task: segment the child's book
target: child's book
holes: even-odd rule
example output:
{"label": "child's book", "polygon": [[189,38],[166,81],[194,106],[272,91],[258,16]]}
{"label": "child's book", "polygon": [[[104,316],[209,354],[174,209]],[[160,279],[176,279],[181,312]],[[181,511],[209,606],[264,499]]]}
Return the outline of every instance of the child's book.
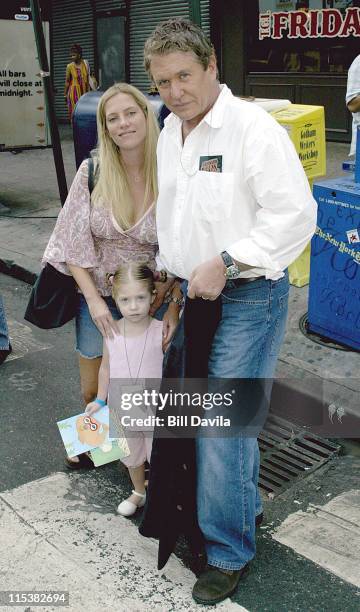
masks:
{"label": "child's book", "polygon": [[107,443],[109,438],[109,408],[105,406],[91,416],[81,413],[58,422],[57,423],[67,454],[71,458],[75,456]]}
{"label": "child's book", "polygon": [[109,439],[109,408],[106,406],[101,408],[94,414],[90,416],[85,413],[78,414],[72,417],[62,420],[57,423],[68,457],[71,458],[82,453],[96,449],[95,459],[98,463],[94,461],[95,465],[101,465],[129,455],[130,453],[125,439],[120,438],[120,442],[114,439]]}

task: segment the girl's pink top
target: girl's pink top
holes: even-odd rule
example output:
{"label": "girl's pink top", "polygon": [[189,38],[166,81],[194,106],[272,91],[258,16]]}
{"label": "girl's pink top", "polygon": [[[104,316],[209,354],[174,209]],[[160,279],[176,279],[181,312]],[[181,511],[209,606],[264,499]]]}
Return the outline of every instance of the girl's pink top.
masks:
{"label": "girl's pink top", "polygon": [[106,273],[114,273],[120,264],[136,261],[141,262],[147,262],[150,268],[155,270],[155,256],[158,250],[154,204],[150,207],[142,218],[132,227],[125,231],[120,228],[113,217],[111,211],[105,207],[91,205],[88,187],[88,163],[86,159],[81,164],[73,182],[64,206],[59,215],[55,227],[45,251],[42,262],[48,262],[63,273],[71,275],[66,264],[75,265],[87,269],[94,281],[96,287],[102,296],[111,295],[111,289],[106,280]]}
{"label": "girl's pink top", "polygon": [[162,365],[163,361],[162,336],[163,322],[152,318],[146,338],[147,329],[142,335],[131,337],[126,337],[126,351],[124,336],[119,334],[110,339],[105,339],[109,353],[110,375],[110,379],[126,379],[135,381],[140,378],[157,379],[162,379]]}

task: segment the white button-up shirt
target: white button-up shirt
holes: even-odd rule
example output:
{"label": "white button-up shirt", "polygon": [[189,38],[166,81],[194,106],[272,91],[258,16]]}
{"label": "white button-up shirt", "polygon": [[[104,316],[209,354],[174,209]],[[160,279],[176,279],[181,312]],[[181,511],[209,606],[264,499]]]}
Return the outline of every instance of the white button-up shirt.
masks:
{"label": "white button-up shirt", "polygon": [[[358,55],[352,63],[349,69],[348,74],[346,100],[347,105],[351,100],[360,95],[360,55]],[[356,151],[357,128],[360,124],[360,112],[355,112],[357,113],[352,113],[353,118],[352,127],[352,139],[350,151],[349,155],[354,155]]]}
{"label": "white button-up shirt", "polygon": [[[157,203],[157,224],[160,265],[174,275],[188,280],[195,267],[226,250],[232,258],[253,268],[241,273],[240,277],[253,277],[265,275],[268,279],[277,279],[283,276],[283,271],[301,253],[314,232],[316,220],[316,206],[306,177],[293,145],[284,129],[269,115],[254,104],[235,98],[224,84],[219,96],[211,110],[189,134],[183,144],[181,120],[173,114],[167,118],[158,145],[159,196]],[[199,171],[199,163],[202,156],[216,159],[222,163],[222,172]]]}

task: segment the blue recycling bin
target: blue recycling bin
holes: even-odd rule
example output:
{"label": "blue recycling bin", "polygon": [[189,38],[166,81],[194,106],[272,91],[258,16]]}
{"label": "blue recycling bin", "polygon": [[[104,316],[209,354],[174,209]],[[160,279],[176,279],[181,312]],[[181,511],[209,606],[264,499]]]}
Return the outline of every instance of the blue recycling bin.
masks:
{"label": "blue recycling bin", "polygon": [[[101,97],[104,92],[99,90],[86,93],[81,97],[76,105],[73,116],[73,134],[76,164],[77,169],[83,160],[89,157],[91,150],[95,148],[97,144],[97,134],[96,113],[98,104]],[[161,129],[163,126],[163,120],[169,112],[158,96],[149,95],[147,96],[151,103],[155,113],[159,121]]]}

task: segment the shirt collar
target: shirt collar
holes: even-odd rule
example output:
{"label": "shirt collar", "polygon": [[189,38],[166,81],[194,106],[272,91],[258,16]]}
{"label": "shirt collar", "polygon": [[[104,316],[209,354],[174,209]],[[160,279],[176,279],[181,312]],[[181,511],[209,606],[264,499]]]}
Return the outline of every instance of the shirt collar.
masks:
{"label": "shirt collar", "polygon": [[[205,122],[212,128],[220,128],[222,125],[224,117],[226,102],[227,99],[232,96],[232,91],[224,84],[220,84],[220,93],[213,106],[200,123]],[[182,123],[182,120],[178,116],[172,113],[164,120],[164,125],[167,129],[174,130],[178,130]]]}

